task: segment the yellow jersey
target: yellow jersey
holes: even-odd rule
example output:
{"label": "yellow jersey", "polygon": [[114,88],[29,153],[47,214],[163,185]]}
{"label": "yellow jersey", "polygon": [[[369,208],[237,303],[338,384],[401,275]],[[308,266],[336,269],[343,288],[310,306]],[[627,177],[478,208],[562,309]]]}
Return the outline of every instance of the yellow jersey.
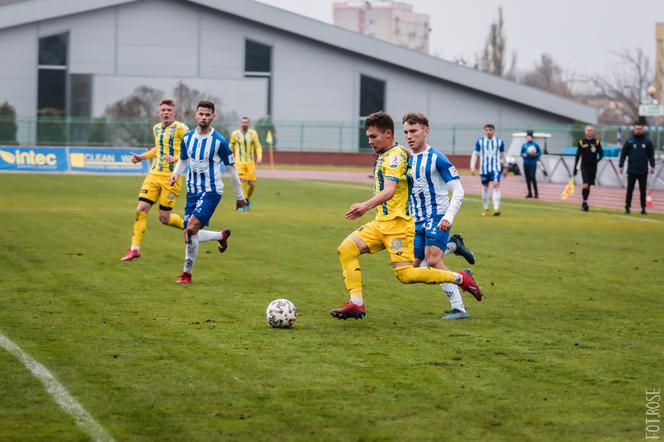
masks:
{"label": "yellow jersey", "polygon": [[149,173],[154,175],[171,176],[177,162],[169,163],[163,158],[166,154],[174,156],[179,160],[181,142],[183,137],[189,130],[186,124],[178,121],[174,121],[165,127],[160,123],[153,125],[153,133],[155,140],[155,147],[144,154],[146,158],[151,158],[156,157],[152,163]]}
{"label": "yellow jersey", "polygon": [[397,218],[402,218],[406,220],[412,219],[410,212],[409,197],[412,186],[412,179],[408,172],[408,152],[403,146],[396,144],[391,147],[379,155],[376,162],[374,171],[375,179],[375,183],[374,196],[384,189],[385,180],[393,181],[397,183],[397,188],[392,198],[376,207],[376,220],[382,221]]}
{"label": "yellow jersey", "polygon": [[240,128],[236,130],[231,134],[230,147],[234,154],[236,163],[252,163],[257,160],[262,161],[262,147],[260,143],[258,134],[256,130],[250,128],[245,134]]}

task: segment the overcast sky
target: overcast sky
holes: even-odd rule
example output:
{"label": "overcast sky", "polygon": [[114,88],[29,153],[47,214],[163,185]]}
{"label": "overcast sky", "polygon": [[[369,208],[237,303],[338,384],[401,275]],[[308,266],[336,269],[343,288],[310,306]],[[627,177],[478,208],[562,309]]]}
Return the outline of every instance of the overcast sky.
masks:
{"label": "overcast sky", "polygon": [[[655,23],[664,21],[664,0],[634,0],[630,2],[613,0],[449,0],[405,0],[414,5],[416,12],[429,14],[431,18],[431,51],[444,58],[451,59],[461,56],[470,61],[481,52],[492,20],[496,18],[499,5],[503,5],[507,36],[508,51],[516,50],[518,54],[518,65],[520,69],[530,69],[543,52],[547,52],[567,70],[583,76],[611,69],[615,60],[610,51],[641,48],[650,56],[654,65],[655,51]],[[332,0],[258,0],[268,4],[332,24]]]}

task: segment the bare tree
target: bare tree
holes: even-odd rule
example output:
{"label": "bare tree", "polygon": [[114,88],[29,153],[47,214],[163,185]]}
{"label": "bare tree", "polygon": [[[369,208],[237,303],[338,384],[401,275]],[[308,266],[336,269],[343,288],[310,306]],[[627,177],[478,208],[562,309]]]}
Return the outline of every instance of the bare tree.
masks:
{"label": "bare tree", "polygon": [[122,120],[135,119],[148,119],[156,116],[156,110],[160,100],[164,97],[164,92],[158,89],[151,88],[145,85],[141,85],[134,90],[131,95],[112,104],[106,107],[105,115],[114,119]]}
{"label": "bare tree", "polygon": [[565,77],[565,73],[561,66],[557,64],[551,55],[544,53],[539,61],[532,70],[528,71],[521,75],[520,82],[526,85],[541,89],[563,97],[573,97],[568,81]]}
{"label": "bare tree", "polygon": [[479,59],[479,66],[480,70],[491,73],[498,76],[503,76],[512,79],[516,79],[516,68],[517,56],[515,51],[512,51],[512,58],[508,68],[508,62],[506,53],[507,41],[504,25],[503,10],[502,6],[498,7],[498,18],[491,23],[486,41],[485,46]]}
{"label": "bare tree", "polygon": [[193,122],[195,115],[197,103],[204,100],[214,102],[216,108],[220,109],[222,104],[220,98],[206,93],[190,87],[181,81],[176,86],[173,93],[173,97],[177,104],[179,118],[192,122]]}
{"label": "bare tree", "polygon": [[617,68],[609,73],[604,77],[596,77],[591,80],[597,90],[598,95],[613,103],[609,117],[620,121],[605,121],[616,123],[632,122],[639,118],[639,106],[646,98],[646,91],[648,87],[654,84],[655,76],[649,57],[639,48],[633,51],[625,50],[613,54],[618,58]]}

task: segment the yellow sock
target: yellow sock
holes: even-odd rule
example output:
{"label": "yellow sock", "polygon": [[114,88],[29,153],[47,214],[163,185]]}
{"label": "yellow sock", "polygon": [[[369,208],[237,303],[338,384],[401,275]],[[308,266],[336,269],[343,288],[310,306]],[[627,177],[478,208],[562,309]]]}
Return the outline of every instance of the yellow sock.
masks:
{"label": "yellow sock", "polygon": [[142,239],[147,227],[147,214],[141,211],[137,211],[135,221],[133,225],[133,229],[131,245],[133,247],[140,247]]}
{"label": "yellow sock", "polygon": [[451,271],[429,268],[420,267],[416,268],[412,266],[405,266],[394,270],[399,281],[405,284],[420,283],[432,284],[451,283],[456,283],[457,279],[457,274]]}
{"label": "yellow sock", "polygon": [[361,274],[359,260],[360,251],[355,243],[346,237],[342,242],[338,248],[339,259],[343,270],[344,282],[353,302],[359,305],[363,305]]}
{"label": "yellow sock", "polygon": [[180,216],[176,214],[171,213],[169,217],[169,219],[167,225],[183,230],[184,229],[183,218]]}
{"label": "yellow sock", "polygon": [[246,193],[247,198],[250,198],[252,196],[255,189],[255,183],[253,186],[249,185],[248,186],[247,195]]}

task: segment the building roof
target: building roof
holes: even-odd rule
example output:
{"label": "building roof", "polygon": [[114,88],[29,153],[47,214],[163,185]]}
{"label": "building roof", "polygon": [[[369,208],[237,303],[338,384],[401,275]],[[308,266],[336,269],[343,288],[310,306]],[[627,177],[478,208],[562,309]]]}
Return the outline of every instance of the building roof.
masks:
{"label": "building roof", "polygon": [[[592,123],[597,122],[597,110],[593,107],[534,88],[516,83],[484,72],[458,65],[448,61],[389,43],[281,9],[252,0],[180,0],[204,6],[251,21],[346,51],[354,53],[424,75],[455,84],[569,119]],[[25,0],[1,7],[0,24],[1,29],[133,2],[142,0],[80,0],[74,1]]]}

